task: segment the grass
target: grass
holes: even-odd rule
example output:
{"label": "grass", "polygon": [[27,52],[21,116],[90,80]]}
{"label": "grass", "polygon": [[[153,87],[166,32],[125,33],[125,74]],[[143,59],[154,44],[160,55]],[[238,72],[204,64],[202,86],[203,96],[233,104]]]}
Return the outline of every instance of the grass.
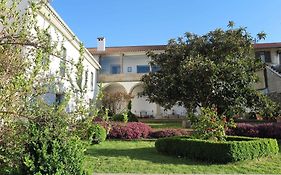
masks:
{"label": "grass", "polygon": [[182,120],[180,119],[141,119],[138,121],[148,124],[151,128],[156,129],[174,128],[182,128]]}
{"label": "grass", "polygon": [[167,156],[156,152],[154,145],[154,141],[107,141],[99,145],[90,146],[87,152],[87,156],[85,166],[90,173],[150,173],[154,174],[159,173],[171,174],[175,173],[182,174],[193,174],[197,173],[216,174],[229,173],[234,174],[238,173],[243,174],[245,173],[250,174],[279,174],[281,171],[281,152],[276,156],[268,158],[263,158],[259,160],[245,161],[227,164],[211,164],[189,160],[184,158]]}

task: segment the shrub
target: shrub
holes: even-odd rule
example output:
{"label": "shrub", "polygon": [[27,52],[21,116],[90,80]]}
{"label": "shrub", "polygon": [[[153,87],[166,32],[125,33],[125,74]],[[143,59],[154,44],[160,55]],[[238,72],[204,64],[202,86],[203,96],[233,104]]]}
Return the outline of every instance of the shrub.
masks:
{"label": "shrub", "polygon": [[147,125],[143,123],[139,122],[130,122],[128,123],[112,123],[111,128],[111,129],[108,136],[109,138],[120,139],[137,139],[146,138],[148,137],[151,130],[151,128]]}
{"label": "shrub", "polygon": [[104,126],[102,124],[106,122],[92,122],[91,120],[87,119],[85,120],[83,120],[79,121],[74,130],[77,136],[79,136],[81,140],[87,141],[91,144],[98,144],[106,140],[107,132]]}
{"label": "shrub", "polygon": [[64,120],[59,119],[59,117],[53,118],[46,118],[38,119],[41,121],[29,122],[27,130],[27,139],[28,141],[25,146],[25,150],[23,156],[22,164],[20,168],[20,174],[81,174],[81,175],[86,173],[83,170],[83,163],[85,147],[78,137],[71,136],[67,128],[67,126]]}
{"label": "shrub", "polygon": [[106,134],[106,129],[102,126],[101,126],[98,124],[93,124],[88,130],[88,135],[90,136],[89,140],[90,138],[91,143],[96,144],[98,144],[106,140],[107,132]]}
{"label": "shrub", "polygon": [[127,123],[128,121],[128,114],[126,113],[122,113],[124,114],[117,114],[113,115],[111,119],[112,121],[121,122]]}
{"label": "shrub", "polygon": [[165,138],[159,139],[155,142],[155,146],[158,151],[166,154],[178,156],[182,156],[187,158],[199,160],[204,161],[222,163],[234,162],[243,160],[252,159],[273,155],[275,155],[278,153],[279,149],[276,139],[245,138],[247,137],[227,137],[227,141],[217,142],[206,140],[193,139],[186,137],[173,137],[171,138]]}
{"label": "shrub", "polygon": [[20,158],[22,155],[24,150],[23,146],[22,141],[24,138],[25,129],[22,127],[17,127],[15,130],[13,127],[5,125],[1,125],[0,128],[0,173],[1,175],[18,174],[18,166],[21,162],[21,158]]}
{"label": "shrub", "polygon": [[190,135],[190,131],[183,129],[164,129],[160,130],[156,130],[151,132],[150,135],[151,138],[162,138],[166,137],[179,136],[185,136]]}
{"label": "shrub", "polygon": [[135,115],[131,112],[132,106],[132,101],[130,100],[127,107],[128,111],[127,115],[128,113],[128,121],[131,122],[138,122],[137,116]]}
{"label": "shrub", "polygon": [[268,138],[272,138],[281,139],[281,124],[279,123],[270,123],[258,124],[254,124],[238,123],[236,127],[234,128],[229,129],[227,132],[228,135],[233,135],[242,136],[255,137]]}
{"label": "shrub", "polygon": [[226,135],[225,134],[225,128],[227,128],[227,126],[231,124],[231,122],[227,122],[226,117],[222,115],[218,115],[217,110],[218,109],[212,108],[203,108],[202,106],[201,111],[199,116],[195,116],[195,115],[190,113],[189,118],[191,122],[192,129],[194,130],[192,134],[195,138],[209,140],[207,139],[218,140],[224,140]]}
{"label": "shrub", "polygon": [[138,120],[137,116],[130,111],[128,111],[128,122],[138,122]]}
{"label": "shrub", "polygon": [[94,124],[97,124],[101,126],[106,130],[106,134],[108,135],[110,130],[111,130],[111,122],[107,121],[101,121],[97,122],[94,122]]}

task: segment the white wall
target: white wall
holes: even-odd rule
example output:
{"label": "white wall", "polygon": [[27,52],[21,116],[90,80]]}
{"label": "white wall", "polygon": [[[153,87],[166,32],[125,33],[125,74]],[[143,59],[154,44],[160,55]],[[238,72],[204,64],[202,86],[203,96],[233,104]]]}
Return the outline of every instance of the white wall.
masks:
{"label": "white wall", "polygon": [[[123,57],[123,73],[137,73],[137,65],[148,65],[150,60],[144,53],[140,55],[137,52],[135,56],[133,53],[129,53],[131,54],[125,54]],[[102,56],[100,59],[100,63],[102,67],[102,73],[105,74],[111,74],[111,66],[114,65],[120,65],[121,67],[121,54],[119,55],[110,55]],[[130,72],[128,72],[128,67],[132,67],[132,71]]]}
{"label": "white wall", "polygon": [[[74,64],[78,62],[80,55],[80,42],[73,32],[69,28],[66,24],[54,10],[50,5],[45,5],[40,11],[37,18],[39,27],[43,29],[47,29],[51,37],[52,41],[58,43],[57,50],[61,50],[62,46],[66,49],[66,61],[74,61]],[[83,81],[85,81],[85,72],[88,71],[88,80],[86,88],[87,91],[85,97],[85,102],[88,102],[89,100],[94,98],[97,91],[97,71],[100,67],[97,60],[90,53],[85,47],[83,55],[84,60],[83,63],[84,68]],[[54,75],[54,74],[59,75],[61,59],[55,56],[51,56],[50,59],[51,60],[49,72],[47,73]],[[45,98],[47,102],[51,103],[55,101],[55,92],[51,92],[47,94],[46,93]],[[64,89],[69,89],[71,86],[69,82],[65,79],[60,78],[60,82],[63,87],[58,87]],[[24,9],[28,5],[27,0],[23,0],[20,7]],[[73,80],[76,76],[74,69],[70,72],[70,76]],[[93,74],[93,79],[94,85],[92,90],[91,86],[91,71]],[[73,64],[67,63],[69,70],[74,67]],[[72,99],[68,108],[75,106]]]}
{"label": "white wall", "polygon": [[[150,60],[146,55],[125,55],[123,58],[123,69],[124,73],[137,73],[137,65],[148,65]],[[132,72],[128,72],[128,67],[132,67]]]}
{"label": "white wall", "polygon": [[277,53],[277,49],[272,49],[270,50],[271,54],[271,59],[273,64],[280,64],[279,61],[279,55]]}

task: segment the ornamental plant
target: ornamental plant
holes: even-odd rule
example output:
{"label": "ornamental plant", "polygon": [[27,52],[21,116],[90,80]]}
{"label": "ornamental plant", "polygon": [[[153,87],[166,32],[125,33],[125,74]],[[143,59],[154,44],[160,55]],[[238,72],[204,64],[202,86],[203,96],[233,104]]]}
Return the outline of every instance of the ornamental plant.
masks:
{"label": "ornamental plant", "polygon": [[200,110],[200,114],[197,116],[193,114],[189,114],[189,119],[190,119],[193,131],[192,136],[199,139],[221,141],[225,140],[226,133],[225,132],[230,125],[231,124],[235,125],[234,124],[234,122],[227,122],[227,118],[226,117],[222,115],[218,115],[218,114],[215,108],[201,108]]}
{"label": "ornamental plant", "polygon": [[147,125],[143,123],[139,122],[120,123],[114,122],[115,123],[111,123],[111,128],[109,131],[108,137],[112,139],[124,139],[129,140],[136,139],[147,138],[149,135],[152,129]]}

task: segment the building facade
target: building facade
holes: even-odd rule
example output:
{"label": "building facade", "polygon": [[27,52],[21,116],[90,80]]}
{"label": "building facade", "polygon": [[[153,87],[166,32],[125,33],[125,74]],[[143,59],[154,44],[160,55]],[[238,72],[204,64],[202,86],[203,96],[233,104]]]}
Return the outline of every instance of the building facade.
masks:
{"label": "building facade", "polygon": [[[109,93],[122,92],[128,94],[132,97],[132,112],[139,117],[148,116],[152,116],[155,118],[174,118],[185,117],[187,110],[183,107],[179,106],[175,106],[170,110],[166,110],[157,104],[148,102],[146,97],[139,97],[138,94],[144,90],[140,81],[140,80],[143,75],[147,73],[157,71],[157,67],[153,67],[149,66],[150,59],[146,55],[147,51],[152,51],[156,53],[164,52],[166,45],[142,46],[110,47],[105,47],[105,38],[98,38],[98,48],[89,48],[89,50],[94,56],[98,58],[101,66],[101,69],[98,75],[98,82],[103,84],[104,92]],[[264,44],[253,44],[256,52],[256,57],[260,58],[268,65],[266,69],[261,71],[257,72],[260,80],[255,86],[255,88],[266,93],[274,92],[274,89],[280,89],[279,83],[281,83],[281,77],[277,78],[277,81],[272,79],[277,75],[273,68],[277,68],[281,63],[279,48],[281,52],[281,43],[268,43]],[[124,105],[119,107],[119,113],[127,107]]]}
{"label": "building facade", "polygon": [[[81,41],[77,37],[71,30],[63,20],[56,12],[49,3],[43,5],[39,12],[37,16],[37,25],[42,29],[47,29],[47,30],[52,42],[57,44],[56,48],[60,53],[58,57],[54,55],[50,56],[50,67],[47,73],[51,75],[56,75],[57,79],[56,85],[47,95],[46,93],[44,97],[47,102],[51,104],[55,102],[59,102],[64,99],[65,91],[72,87],[72,86],[69,80],[70,78],[74,80],[76,75],[75,71],[74,66],[79,60],[80,57],[83,57],[83,63],[84,71],[82,79],[85,85],[85,94],[84,99],[86,103],[95,97],[97,91],[97,73],[100,68],[98,61],[94,57],[85,47],[81,45]],[[27,9],[29,4],[27,0],[23,0],[19,5],[21,9]],[[73,99],[71,99],[68,106],[68,110],[71,111],[75,107],[75,103]]]}
{"label": "building facade", "polygon": [[260,59],[267,64],[266,68],[264,71],[264,87],[266,91],[266,93],[281,93],[281,43],[264,43],[262,44],[255,44],[254,46],[256,53],[256,57],[260,58]]}

